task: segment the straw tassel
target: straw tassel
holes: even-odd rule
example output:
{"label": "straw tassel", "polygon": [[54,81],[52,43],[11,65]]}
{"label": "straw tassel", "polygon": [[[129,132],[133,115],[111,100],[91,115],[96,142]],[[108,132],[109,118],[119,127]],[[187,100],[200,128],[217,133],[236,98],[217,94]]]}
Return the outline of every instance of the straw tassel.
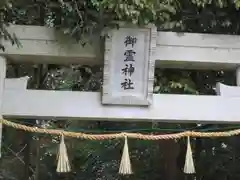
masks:
{"label": "straw tassel", "polygon": [[125,140],[124,145],[122,157],[119,169],[119,174],[125,175],[129,175],[133,173],[132,170],[130,158],[129,154],[128,143],[127,136],[125,136]]}
{"label": "straw tassel", "polygon": [[56,171],[60,173],[64,173],[72,171],[71,170],[70,165],[67,153],[67,149],[64,141],[64,137],[62,134],[61,139],[61,141],[59,146],[58,159],[57,169]]}
{"label": "straw tassel", "polygon": [[184,169],[184,173],[189,174],[194,174],[195,172],[194,162],[193,159],[191,146],[190,142],[190,138],[188,135],[187,142],[187,149],[185,163]]}

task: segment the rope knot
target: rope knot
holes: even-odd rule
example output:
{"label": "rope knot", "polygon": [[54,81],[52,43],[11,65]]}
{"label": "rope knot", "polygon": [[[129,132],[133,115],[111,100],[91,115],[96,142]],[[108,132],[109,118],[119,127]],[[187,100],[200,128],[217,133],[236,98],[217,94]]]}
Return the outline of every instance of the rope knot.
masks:
{"label": "rope knot", "polygon": [[122,134],[122,137],[127,138],[128,136],[129,135],[125,132],[120,133]]}
{"label": "rope knot", "polygon": [[184,134],[185,136],[190,137],[192,136],[192,131],[186,131]]}
{"label": "rope knot", "polygon": [[61,135],[59,136],[65,136],[65,131],[64,130],[60,130],[59,134]]}

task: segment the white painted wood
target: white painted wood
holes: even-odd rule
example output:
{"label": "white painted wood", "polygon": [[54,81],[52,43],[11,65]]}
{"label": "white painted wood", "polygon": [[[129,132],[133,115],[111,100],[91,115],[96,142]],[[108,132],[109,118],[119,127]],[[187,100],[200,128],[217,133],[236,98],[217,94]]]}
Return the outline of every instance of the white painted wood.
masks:
{"label": "white painted wood", "polygon": [[232,49],[239,49],[240,45],[240,36],[232,35],[209,34],[193,33],[185,33],[165,32],[167,33],[162,32],[158,32],[157,44],[163,46],[173,46],[192,47],[213,48],[218,48],[225,49],[223,48]]}
{"label": "white painted wood", "polygon": [[22,90],[26,90],[27,88],[27,86],[29,78],[28,76],[24,76],[26,77],[16,78],[8,78],[4,80],[4,89],[9,89]]}
{"label": "white painted wood", "polygon": [[[1,56],[0,57],[0,118],[4,118],[2,116],[2,111],[3,97],[4,81],[4,80],[6,76],[6,58]],[[2,154],[2,152],[1,154],[2,138],[2,123],[0,123],[0,159]]]}
{"label": "white painted wood", "polygon": [[55,41],[58,36],[62,36],[63,35],[52,28],[50,28],[42,26],[23,25],[11,25],[8,29],[9,33],[13,34],[14,33],[16,34],[18,38],[24,40],[31,39],[40,40],[44,40]]}
{"label": "white painted wood", "polygon": [[[2,105],[0,111],[6,117],[39,118],[55,118],[60,119],[64,118],[102,120],[153,121],[180,122],[212,122],[217,123],[222,122],[233,123],[240,122],[240,113],[239,109],[240,99],[240,87],[234,87],[218,84],[217,88],[219,96],[168,95],[153,95],[153,103],[149,108],[145,107],[134,107],[102,106],[100,93],[85,92],[25,90],[27,79],[20,79],[4,80],[6,71],[6,62],[5,58],[1,57],[0,62],[0,101]],[[169,32],[158,32],[155,59],[158,67],[197,68],[234,68],[239,67],[240,61],[240,37],[236,36],[201,34],[194,34],[186,33],[182,34]],[[11,60],[20,61],[30,61],[42,63],[46,62],[60,64],[76,62],[83,64],[98,64],[102,63],[94,47],[99,47],[97,43],[92,46],[82,47],[78,44],[68,40],[64,37],[52,29],[41,27],[13,26],[11,30],[17,34],[23,46],[22,48],[13,47],[9,42],[4,42],[7,51],[0,53]],[[240,85],[240,71],[238,68],[237,73],[237,84]],[[2,88],[5,81],[5,89]]]}
{"label": "white painted wood", "polygon": [[130,105],[150,105],[152,102],[153,87],[154,75],[154,71],[156,43],[156,37],[157,31],[155,25],[150,27],[140,28],[135,28],[123,27],[118,30],[113,30],[108,32],[108,37],[105,42],[104,69],[104,74],[102,103],[105,104]]}
{"label": "white painted wood", "polygon": [[[187,33],[158,32],[157,38],[156,59],[156,67],[188,68],[223,69],[235,68],[239,66],[240,62],[240,36],[230,35],[219,35],[207,34]],[[91,64],[104,64],[99,55],[97,51],[101,48],[95,39],[93,46],[89,45],[84,47],[74,42],[69,40],[69,38],[64,36],[60,33],[51,28],[35,26],[12,26],[10,29],[11,32],[15,32],[23,46],[22,48],[17,48],[9,43],[5,42],[6,48],[6,53],[0,52],[11,60],[16,61],[31,61],[39,63],[50,63],[63,64],[68,63]]]}
{"label": "white painted wood", "polygon": [[[156,61],[156,66],[159,67],[168,67],[177,68],[192,69],[190,68],[197,69],[234,69],[239,66],[240,62],[239,58],[240,54],[240,49],[214,48],[216,47],[208,48],[197,47],[169,46],[161,46],[157,45],[156,56],[157,60]],[[189,41],[193,41],[191,40],[189,39]]]}
{"label": "white painted wood", "polygon": [[217,95],[218,95],[226,97],[240,97],[240,85],[239,87],[237,86],[229,86],[221,83],[217,83],[216,89]]}
{"label": "white painted wood", "polygon": [[[239,49],[240,45],[240,36],[232,35],[224,35],[193,33],[186,33],[164,32],[158,32],[157,35],[157,43],[158,45],[167,46],[181,46],[190,47],[188,46],[197,47],[205,47],[226,48],[235,48]],[[61,32],[59,32],[53,28],[51,28],[40,26],[17,25],[13,25],[8,29],[10,33],[14,33],[21,39],[28,39],[43,40],[54,41],[60,38],[60,39],[64,38]],[[191,39],[193,41],[188,41]]]}
{"label": "white painted wood", "polygon": [[220,69],[233,69],[239,66],[240,61],[238,57],[239,57],[240,53],[240,36],[232,35],[201,34],[199,33],[185,33],[163,32],[158,32],[157,47],[156,55],[157,59],[156,64],[157,67],[162,66],[166,67],[181,68],[189,68]]}
{"label": "white painted wood", "polygon": [[240,86],[240,67],[237,67],[236,72],[236,82],[237,86]]}
{"label": "white painted wood", "polygon": [[94,44],[92,45],[87,44],[84,47],[79,43],[67,36],[62,33],[57,31],[52,28],[43,27],[39,26],[20,26],[11,26],[9,29],[10,33],[15,33],[20,42],[22,46],[20,47],[14,46],[8,41],[4,41],[2,38],[2,42],[5,47],[6,51],[4,52],[0,51],[0,54],[8,57],[8,60],[19,62],[23,61],[28,62],[43,63],[66,64],[66,63],[93,64],[100,64],[98,56],[99,52],[99,47],[97,38],[94,38]]}
{"label": "white painted wood", "polygon": [[237,86],[231,86],[225,85],[221,83],[218,82],[216,86],[216,90],[217,94],[218,95],[226,97],[240,97],[240,69],[239,66],[236,70],[236,82]]}
{"label": "white painted wood", "polygon": [[5,42],[3,43],[5,47],[6,51],[4,52],[0,51],[0,54],[4,55],[13,61],[20,62],[27,62],[44,63],[65,64],[69,63],[90,64],[100,64],[92,46],[88,45],[83,47],[79,44],[67,42],[63,43],[64,42],[60,43],[56,41],[40,40],[20,40],[22,47],[12,46],[11,42]]}
{"label": "white painted wood", "polygon": [[25,91],[9,90],[4,91],[2,112],[5,117],[32,118],[80,119],[84,120],[127,121],[154,121],[177,122],[183,122],[187,123],[192,122],[200,122],[205,123],[209,122],[216,123],[233,123],[240,122],[240,113],[239,109],[240,101],[240,97],[230,97],[232,98],[217,96],[205,96],[183,95],[173,95],[157,94],[153,95],[153,104],[149,107],[135,107],[103,106],[101,103],[101,97],[100,93],[88,92],[77,92],[65,91],[67,92],[55,91],[27,90]]}

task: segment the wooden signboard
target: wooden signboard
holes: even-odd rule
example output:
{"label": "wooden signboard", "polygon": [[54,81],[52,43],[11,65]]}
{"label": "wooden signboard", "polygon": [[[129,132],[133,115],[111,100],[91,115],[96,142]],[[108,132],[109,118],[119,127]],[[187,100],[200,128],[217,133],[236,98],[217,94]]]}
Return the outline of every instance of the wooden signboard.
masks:
{"label": "wooden signboard", "polygon": [[106,40],[105,44],[104,63],[104,75],[103,90],[102,103],[105,104],[128,105],[150,105],[152,102],[153,87],[154,75],[155,57],[156,43],[157,32],[155,26],[150,26],[145,28],[127,28],[125,27],[118,30],[113,30],[109,32],[109,36]]}

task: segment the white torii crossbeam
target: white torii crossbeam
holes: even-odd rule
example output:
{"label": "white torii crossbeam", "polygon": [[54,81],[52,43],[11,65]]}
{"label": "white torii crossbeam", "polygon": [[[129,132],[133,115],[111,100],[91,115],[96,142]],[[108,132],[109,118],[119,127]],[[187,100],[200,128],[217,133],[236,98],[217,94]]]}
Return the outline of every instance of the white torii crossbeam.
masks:
{"label": "white torii crossbeam", "polygon": [[[28,62],[33,57],[39,57],[33,60],[41,63],[40,59],[44,56],[44,62],[56,62],[59,53],[60,58],[65,64],[65,60],[68,56],[68,52],[62,52],[58,49],[61,45],[54,45],[50,43],[56,40],[52,36],[49,43],[44,43],[48,35],[33,39],[34,30],[42,31],[42,27],[29,29],[26,28],[29,35],[35,42],[40,41],[39,49],[33,49],[39,53],[32,54],[31,48],[16,49],[9,46],[7,52],[2,54],[0,61],[0,91],[1,113],[3,117],[10,118],[41,118],[70,119],[91,120],[122,121],[157,121],[174,122],[231,123],[240,122],[240,113],[239,109],[240,101],[240,93],[235,93],[240,91],[239,87],[232,87],[218,86],[218,96],[179,95],[159,94],[154,94],[152,98],[152,104],[147,107],[108,105],[101,105],[101,92],[84,92],[60,91],[30,90],[26,89],[27,78],[13,79],[9,79],[5,78],[7,57],[15,61],[24,61],[24,57]],[[240,63],[240,59],[236,58],[240,56],[240,45],[237,36],[189,34],[178,36],[173,33],[166,33],[165,37],[163,32],[158,32],[157,38],[156,57],[156,66],[160,65],[170,67],[175,67],[181,62],[180,68],[191,68],[192,63],[194,68],[198,68],[217,67],[236,68]],[[92,63],[98,63],[93,50],[89,51],[83,51],[82,49],[79,53],[75,52],[74,57],[69,59],[68,63],[75,62],[84,63],[88,60],[84,57],[89,52],[88,56]],[[25,35],[22,31],[23,27],[16,26],[20,35]],[[22,45],[31,43],[31,39],[25,40]],[[195,55],[188,49],[192,49],[198,53]],[[190,42],[189,38],[195,38],[196,41],[192,40]],[[179,49],[173,53],[171,49]],[[225,43],[221,45],[221,38]],[[208,54],[201,54],[204,50]],[[52,55],[51,48],[55,49]],[[166,36],[172,37],[167,40]],[[180,59],[172,60],[177,57]],[[44,51],[49,48],[48,52]]]}

